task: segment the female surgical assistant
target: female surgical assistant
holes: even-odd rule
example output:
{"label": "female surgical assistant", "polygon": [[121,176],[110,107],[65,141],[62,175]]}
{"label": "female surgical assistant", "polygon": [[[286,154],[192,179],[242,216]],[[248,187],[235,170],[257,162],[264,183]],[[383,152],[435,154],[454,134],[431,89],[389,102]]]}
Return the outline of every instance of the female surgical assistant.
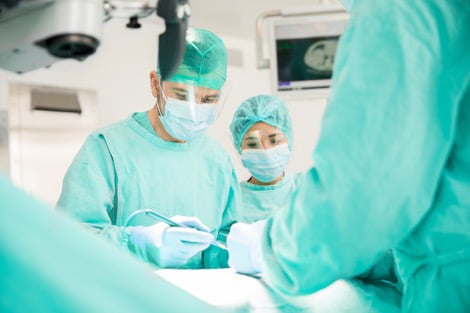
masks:
{"label": "female surgical assistant", "polygon": [[241,156],[242,163],[250,172],[252,176],[246,181],[240,181],[241,196],[243,200],[243,204],[237,212],[236,220],[239,222],[250,223],[270,217],[282,207],[286,207],[299,183],[301,174],[297,173],[293,174],[284,172],[290,159],[292,140],[292,123],[287,107],[280,98],[269,95],[258,95],[244,100],[234,114],[230,127],[234,145]]}

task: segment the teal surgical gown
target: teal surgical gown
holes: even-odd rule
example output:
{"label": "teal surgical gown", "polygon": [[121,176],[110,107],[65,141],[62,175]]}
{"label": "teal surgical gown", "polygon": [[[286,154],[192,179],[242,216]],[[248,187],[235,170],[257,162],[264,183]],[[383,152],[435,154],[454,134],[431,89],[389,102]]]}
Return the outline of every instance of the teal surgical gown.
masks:
{"label": "teal surgical gown", "polygon": [[130,312],[221,312],[220,308],[213,307],[180,289],[154,274],[151,266],[137,260],[105,240],[92,235],[63,213],[57,211],[15,187],[4,177],[0,176],[0,312],[66,312],[70,313],[101,312],[125,313]]}
{"label": "teal surgical gown", "polygon": [[237,211],[236,219],[238,222],[251,223],[270,217],[284,207],[288,207],[294,192],[298,187],[301,180],[302,173],[288,174],[280,181],[273,185],[258,185],[245,181],[240,182],[240,187],[241,197],[243,205]]}
{"label": "teal surgical gown", "polygon": [[[288,174],[287,173],[282,180],[273,185],[257,185],[244,181],[240,182],[240,190],[243,205],[238,208],[236,219],[238,222],[251,223],[271,217],[282,209],[290,206],[294,194],[299,187],[304,177],[303,173]],[[388,250],[365,272],[355,277],[356,279],[361,280],[365,283],[373,285],[378,289],[382,288],[382,295],[390,294],[391,303],[396,302],[396,300],[402,292],[401,282],[397,276],[395,258],[392,250]],[[387,303],[386,299],[373,299],[376,303],[380,302]]]}
{"label": "teal surgical gown", "polygon": [[[100,236],[105,237],[147,261],[156,264],[157,248],[153,246],[141,247],[132,243],[129,238],[132,225],[150,225],[157,222],[148,217],[138,216],[132,220],[131,226],[125,227],[125,221],[134,211],[148,208],[169,217],[176,215],[193,216],[197,217],[210,228],[215,236],[223,235],[225,225],[229,225],[233,219],[232,215],[237,205],[238,183],[230,158],[221,145],[206,135],[185,143],[166,142],[156,135],[145,112],[135,114],[128,118],[90,134],[74,159],[64,178],[62,192],[57,205],[69,212],[78,219],[94,228]],[[212,246],[206,250],[192,257],[184,267],[191,268],[227,266],[227,253],[220,249]]]}
{"label": "teal surgical gown", "polygon": [[395,247],[399,273],[404,284],[402,311],[407,312],[470,312],[470,0],[409,0],[386,1],[356,0],[349,25],[342,37],[336,54],[332,91],[323,120],[320,137],[313,154],[315,166],[309,170],[289,209],[283,210],[267,223],[266,235],[263,239],[263,260],[267,277],[275,288],[286,294],[306,294],[319,290],[339,278],[352,277],[364,271],[387,249]]}

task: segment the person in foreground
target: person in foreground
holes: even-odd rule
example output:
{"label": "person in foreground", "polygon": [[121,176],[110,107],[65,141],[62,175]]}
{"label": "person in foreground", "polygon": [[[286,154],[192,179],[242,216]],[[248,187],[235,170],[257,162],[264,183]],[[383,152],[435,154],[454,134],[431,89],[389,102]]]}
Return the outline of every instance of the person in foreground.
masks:
{"label": "person in foreground", "polygon": [[470,2],[461,0],[396,1],[392,3],[380,1],[348,1],[352,19],[341,38],[336,57],[331,96],[325,113],[319,141],[313,153],[315,166],[309,170],[290,207],[271,218],[263,227],[249,229],[255,242],[236,252],[245,253],[252,262],[251,271],[261,270],[265,278],[276,290],[289,295],[305,295],[319,290],[342,278],[354,277],[368,268],[388,249],[394,248],[399,274],[404,285],[402,312],[468,312],[470,307],[470,135],[470,38]]}
{"label": "person in foreground", "polygon": [[220,312],[220,308],[216,308],[191,295],[153,273],[154,269],[148,264],[140,261],[103,239],[91,234],[63,212],[55,210],[16,187],[0,172],[0,312],[68,312],[72,313],[93,312]]}

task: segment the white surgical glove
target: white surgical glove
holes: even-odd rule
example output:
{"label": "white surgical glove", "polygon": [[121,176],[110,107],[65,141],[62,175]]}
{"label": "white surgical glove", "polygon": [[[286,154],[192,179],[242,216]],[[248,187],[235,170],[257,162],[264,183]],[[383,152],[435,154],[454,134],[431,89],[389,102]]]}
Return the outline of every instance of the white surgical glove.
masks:
{"label": "white surgical glove", "polygon": [[154,254],[155,262],[162,267],[176,267],[184,265],[190,258],[199,252],[206,249],[214,239],[213,235],[210,233],[210,229],[201,222],[198,218],[182,216],[173,216],[171,219],[188,227],[189,228],[177,227],[169,227],[166,223],[160,222],[151,226],[141,226],[133,227],[130,236],[130,241],[141,248],[150,246],[150,250],[155,247],[159,250]]}
{"label": "white surgical glove", "polygon": [[231,226],[230,232],[227,238],[227,246],[229,253],[229,258],[228,262],[230,267],[234,268],[238,272],[248,274],[252,274],[261,272],[261,237],[267,220],[262,220],[251,224],[241,223],[236,223]]}

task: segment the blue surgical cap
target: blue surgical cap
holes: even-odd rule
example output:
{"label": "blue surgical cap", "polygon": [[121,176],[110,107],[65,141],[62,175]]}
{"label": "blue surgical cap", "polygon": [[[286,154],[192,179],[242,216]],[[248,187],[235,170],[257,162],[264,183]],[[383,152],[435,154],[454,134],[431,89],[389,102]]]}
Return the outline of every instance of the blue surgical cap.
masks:
{"label": "blue surgical cap", "polygon": [[289,112],[283,100],[277,97],[269,95],[259,95],[247,99],[241,103],[241,104],[234,114],[232,121],[230,125],[230,130],[233,138],[233,142],[236,149],[241,153],[241,146],[242,140],[245,134],[251,126],[258,122],[263,122],[279,129],[285,134],[288,140],[289,149],[292,143],[292,125]]}
{"label": "blue surgical cap", "polygon": [[[212,32],[207,30],[196,28],[188,28],[186,35],[186,50],[180,65],[173,77],[170,78],[169,81],[180,82],[184,84],[188,84],[220,90],[226,81],[227,61],[227,52],[223,40]],[[157,71],[159,74],[159,69],[157,66]]]}

